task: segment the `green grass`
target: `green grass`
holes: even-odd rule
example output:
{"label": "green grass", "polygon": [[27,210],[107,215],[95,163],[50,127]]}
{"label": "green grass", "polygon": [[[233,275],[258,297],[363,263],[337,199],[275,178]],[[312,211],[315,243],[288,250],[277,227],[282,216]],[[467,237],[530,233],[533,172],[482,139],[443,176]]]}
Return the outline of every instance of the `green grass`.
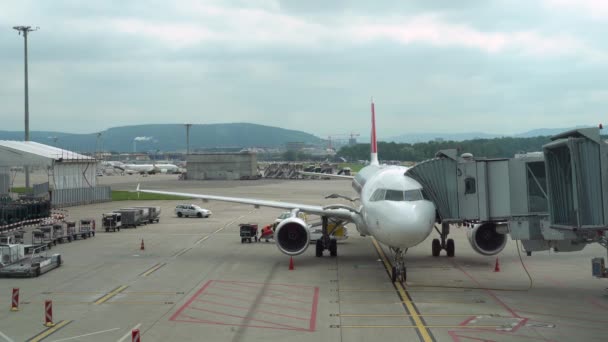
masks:
{"label": "green grass", "polygon": [[122,191],[112,190],[111,196],[113,201],[138,200],[182,200],[189,199],[186,197],[158,194],[144,193],[139,193],[127,191]]}
{"label": "green grass", "polygon": [[350,168],[352,172],[358,172],[365,166],[364,164],[356,163],[342,163],[340,164],[339,165],[338,170],[341,168],[348,167]]}
{"label": "green grass", "polygon": [[33,189],[32,188],[20,187],[14,187],[10,189],[10,192],[22,194],[28,193],[32,193],[33,191]]}

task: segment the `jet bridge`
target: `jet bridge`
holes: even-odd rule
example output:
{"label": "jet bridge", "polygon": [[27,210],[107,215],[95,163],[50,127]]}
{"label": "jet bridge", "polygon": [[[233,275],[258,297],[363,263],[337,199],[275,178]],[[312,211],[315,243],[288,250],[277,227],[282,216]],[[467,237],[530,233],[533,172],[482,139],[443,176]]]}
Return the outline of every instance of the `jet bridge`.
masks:
{"label": "jet bridge", "polygon": [[[421,183],[424,195],[436,205],[438,217],[445,222],[471,225],[475,228],[490,224],[494,234],[510,234],[512,239],[520,240],[528,253],[552,248],[556,251],[579,251],[588,243],[605,241],[604,234],[608,228],[608,144],[601,139],[598,128],[585,128],[565,132],[551,138],[551,142],[545,145],[542,152],[521,154],[509,159],[497,159],[475,158],[467,152],[459,156],[455,150],[443,150],[438,152],[435,158],[420,163],[408,170],[405,174]],[[475,238],[468,237],[476,251]]]}

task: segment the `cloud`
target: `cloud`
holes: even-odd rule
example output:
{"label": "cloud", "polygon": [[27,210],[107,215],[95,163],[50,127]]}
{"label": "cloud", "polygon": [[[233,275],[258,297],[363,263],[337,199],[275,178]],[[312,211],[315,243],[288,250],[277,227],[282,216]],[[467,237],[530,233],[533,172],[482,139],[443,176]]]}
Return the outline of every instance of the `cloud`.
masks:
{"label": "cloud", "polygon": [[95,29],[142,37],[162,44],[173,49],[195,48],[209,44],[240,50],[271,48],[322,49],[340,49],[355,46],[364,46],[380,41],[387,41],[404,46],[423,44],[438,47],[460,47],[474,49],[491,54],[510,52],[536,57],[551,58],[565,56],[573,56],[586,60],[603,61],[607,59],[606,52],[597,49],[579,38],[567,33],[547,34],[535,30],[499,31],[480,30],[469,24],[452,22],[435,13],[407,16],[375,16],[345,15],[332,19],[306,19],[293,16],[274,9],[231,8],[197,3],[189,11],[190,21],[151,20],[136,18],[103,19]]}
{"label": "cloud", "polygon": [[140,136],[133,138],[134,141],[148,141],[152,140],[152,137]]}
{"label": "cloud", "polygon": [[547,8],[568,11],[573,11],[571,10],[582,12],[593,18],[598,19],[604,19],[608,18],[608,1],[602,0],[544,0],[544,3]]}

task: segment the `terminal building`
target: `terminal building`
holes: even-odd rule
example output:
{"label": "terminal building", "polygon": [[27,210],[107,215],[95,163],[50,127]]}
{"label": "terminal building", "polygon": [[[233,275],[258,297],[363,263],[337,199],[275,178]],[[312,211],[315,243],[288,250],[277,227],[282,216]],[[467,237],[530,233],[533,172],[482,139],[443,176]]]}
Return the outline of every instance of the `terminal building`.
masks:
{"label": "terminal building", "polygon": [[10,168],[27,166],[31,169],[44,170],[46,181],[33,184],[33,195],[38,197],[45,196],[50,196],[51,203],[54,207],[86,204],[111,200],[111,192],[108,186],[98,186],[96,178],[97,159],[55,147],[31,141],[18,141],[0,140],[0,194],[7,195],[11,186]]}
{"label": "terminal building", "polygon": [[191,180],[230,180],[253,179],[257,179],[258,175],[257,154],[253,152],[245,151],[237,153],[211,153],[191,154],[187,156],[187,172],[186,179]]}

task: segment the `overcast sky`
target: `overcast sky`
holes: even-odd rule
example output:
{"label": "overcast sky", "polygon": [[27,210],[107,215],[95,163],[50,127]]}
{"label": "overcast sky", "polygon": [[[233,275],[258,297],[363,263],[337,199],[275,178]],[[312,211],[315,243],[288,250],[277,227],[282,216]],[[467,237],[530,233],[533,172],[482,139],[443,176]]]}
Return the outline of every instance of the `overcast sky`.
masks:
{"label": "overcast sky", "polygon": [[484,131],[506,135],[532,129],[608,123],[608,11],[608,0],[539,0],[347,1],[343,0],[161,1],[84,1],[72,0],[31,1],[4,1],[0,13],[0,112],[3,130],[23,130],[23,40],[11,27],[17,25],[40,26],[40,30],[29,35],[31,129],[89,133],[120,125],[152,123],[205,123],[248,122],[303,130],[321,136],[354,132],[369,136],[369,99],[375,97],[380,138],[410,132],[457,132]]}

